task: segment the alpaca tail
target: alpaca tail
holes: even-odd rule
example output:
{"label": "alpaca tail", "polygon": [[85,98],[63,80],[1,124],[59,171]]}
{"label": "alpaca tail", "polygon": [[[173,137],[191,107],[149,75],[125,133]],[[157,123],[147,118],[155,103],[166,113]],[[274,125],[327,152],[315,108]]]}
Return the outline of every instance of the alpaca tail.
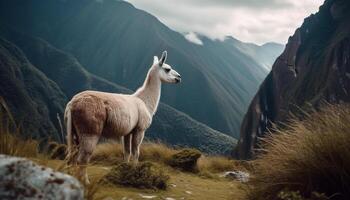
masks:
{"label": "alpaca tail", "polygon": [[71,112],[70,103],[68,103],[67,107],[66,107],[64,119],[65,119],[66,128],[67,134],[66,138],[67,144],[67,148],[66,159],[68,164],[70,164],[75,161],[75,158],[78,150],[77,146],[78,146],[77,136],[74,130],[73,129],[72,119]]}

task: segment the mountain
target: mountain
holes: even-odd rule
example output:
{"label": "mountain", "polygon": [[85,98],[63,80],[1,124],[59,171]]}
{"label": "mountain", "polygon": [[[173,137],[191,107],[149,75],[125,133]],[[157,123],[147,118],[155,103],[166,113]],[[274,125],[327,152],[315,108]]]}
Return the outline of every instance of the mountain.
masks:
{"label": "mountain", "polygon": [[167,85],[163,87],[161,101],[187,114],[193,118],[215,129],[234,137],[238,137],[240,124],[247,109],[250,101],[268,72],[265,66],[267,62],[259,64],[252,54],[247,54],[240,48],[236,48],[229,44],[202,37],[203,45],[198,45],[188,41],[183,35],[170,29],[153,16],[136,8],[127,2],[112,0],[105,0],[101,2],[90,0],[30,0],[26,1],[14,0],[10,1],[0,0],[0,24],[32,36],[38,37],[48,42],[59,49],[72,55],[91,73],[104,79],[132,90],[141,85],[154,55],[159,55],[163,50],[167,50],[169,54],[168,61],[183,77],[183,83],[177,86]]}
{"label": "mountain", "polygon": [[269,71],[271,70],[272,66],[273,65],[276,58],[283,52],[284,47],[285,46],[280,44],[271,42],[260,45],[260,46],[253,43],[248,43],[242,42],[232,37],[226,37],[224,41],[225,45],[229,46],[227,47],[235,48],[248,55],[258,63],[268,70]]}
{"label": "mountain", "polygon": [[272,70],[262,84],[258,92],[251,103],[242,123],[240,137],[238,147],[238,156],[243,159],[254,157],[254,148],[259,144],[259,138],[265,135],[267,129],[271,128],[272,123],[280,124],[288,120],[289,112],[301,117],[305,110],[316,108],[325,101],[332,103],[350,102],[350,15],[348,11],[350,7],[349,1],[343,0],[326,0],[320,8],[318,13],[305,19],[301,27],[296,30],[294,34],[289,40],[283,53],[279,57],[274,64]]}
{"label": "mountain", "polygon": [[8,41],[0,37],[0,95],[5,101],[22,132],[28,137],[33,136],[40,138],[50,138],[57,140],[61,138],[59,134],[59,126],[56,114],[58,113],[62,116],[64,108],[63,106],[67,99],[56,83],[47,78],[44,74],[35,68],[28,60],[22,51]]}
{"label": "mountain", "polygon": [[[5,100],[11,105],[11,111],[16,114],[17,121],[24,122],[23,129],[27,135],[33,136],[37,138],[46,138],[52,135],[58,137],[60,131],[56,114],[59,113],[61,116],[68,99],[78,92],[88,89],[111,92],[126,93],[131,93],[132,91],[105,80],[86,71],[76,58],[56,48],[42,39],[33,37],[13,31],[2,28],[0,28],[0,35],[9,41],[1,40],[8,46],[16,50],[4,53],[0,52],[5,61],[11,58],[19,52],[21,52],[21,60],[25,60],[27,66],[46,82],[36,80],[35,76],[30,74],[28,69],[21,72],[27,81],[21,84],[17,91],[14,84],[8,84],[17,80],[14,76],[9,76],[9,73],[1,73],[0,91],[0,96],[4,96]],[[223,154],[227,155],[231,153],[233,147],[236,143],[235,139],[212,129],[201,123],[165,104],[160,104],[152,125],[146,134],[147,139],[158,140],[173,146],[194,147],[211,154]],[[34,94],[39,97],[43,96],[50,100],[22,98],[15,98],[23,96],[21,91],[27,88],[32,89],[24,94],[30,96]],[[0,71],[7,70],[16,67],[12,62],[5,62],[0,67]],[[40,109],[44,110],[43,114],[36,117],[35,109]],[[40,127],[52,124],[57,125],[45,129]],[[8,95],[10,90],[13,95]],[[61,96],[57,97],[56,92]],[[9,89],[4,91],[3,88]]]}

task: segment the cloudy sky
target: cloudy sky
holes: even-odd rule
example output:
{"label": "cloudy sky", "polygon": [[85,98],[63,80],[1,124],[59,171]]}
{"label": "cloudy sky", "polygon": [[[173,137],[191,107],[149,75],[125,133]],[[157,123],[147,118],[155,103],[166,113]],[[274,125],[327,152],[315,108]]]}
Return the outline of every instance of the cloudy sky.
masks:
{"label": "cloudy sky", "polygon": [[[247,42],[253,42],[259,44],[272,41],[282,43],[286,43],[289,36],[293,34],[296,28],[300,26],[304,18],[317,11],[319,6],[323,3],[323,0],[126,0],[133,4],[137,8],[144,10],[154,15],[161,21],[174,30],[181,32],[197,32],[213,38],[222,38],[228,34],[240,40]],[[194,34],[189,37],[195,37]]]}

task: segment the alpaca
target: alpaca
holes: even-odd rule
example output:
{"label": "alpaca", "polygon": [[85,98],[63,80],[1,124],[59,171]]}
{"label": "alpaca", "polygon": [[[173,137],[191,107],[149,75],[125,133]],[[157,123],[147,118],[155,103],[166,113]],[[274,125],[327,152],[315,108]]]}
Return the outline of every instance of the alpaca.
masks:
{"label": "alpaca", "polygon": [[86,167],[95,148],[101,136],[108,138],[117,138],[122,137],[124,152],[124,160],[128,163],[132,155],[133,161],[137,164],[140,152],[139,149],[143,139],[146,130],[151,124],[153,116],[157,109],[159,103],[161,92],[161,82],[172,83],[177,83],[181,82],[181,76],[172,67],[165,63],[168,52],[164,51],[160,60],[155,55],[153,63],[142,86],[134,93],[130,95],[92,91],[85,91],[75,95],[67,105],[65,111],[65,122],[67,129],[68,159],[70,163],[78,164],[80,176],[89,184]]}

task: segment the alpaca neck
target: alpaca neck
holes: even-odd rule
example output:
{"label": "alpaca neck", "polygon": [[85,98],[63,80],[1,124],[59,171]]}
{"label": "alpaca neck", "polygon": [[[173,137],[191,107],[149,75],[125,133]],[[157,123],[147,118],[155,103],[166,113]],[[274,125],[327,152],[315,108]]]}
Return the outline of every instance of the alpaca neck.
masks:
{"label": "alpaca neck", "polygon": [[154,115],[157,109],[159,103],[161,92],[161,82],[158,77],[155,77],[154,73],[155,73],[153,69],[151,68],[148,73],[146,78],[143,84],[134,94],[136,96],[140,98],[145,104],[147,108],[151,115]]}

